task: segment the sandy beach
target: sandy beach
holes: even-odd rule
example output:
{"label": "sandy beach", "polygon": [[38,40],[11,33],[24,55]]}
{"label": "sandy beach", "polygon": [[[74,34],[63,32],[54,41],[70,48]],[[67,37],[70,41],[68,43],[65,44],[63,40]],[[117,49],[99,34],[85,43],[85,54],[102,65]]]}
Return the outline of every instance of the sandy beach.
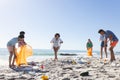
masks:
{"label": "sandy beach", "polygon": [[47,80],[47,79],[42,79],[43,74],[44,76],[45,77],[49,79],[48,80],[120,80],[120,60],[118,57],[115,62],[111,63],[110,64],[109,59],[100,59],[96,57],[63,57],[64,58],[60,57],[58,61],[53,61],[52,58],[47,59],[43,61],[39,61],[39,60],[36,62],[29,62],[30,65],[28,66],[23,66],[19,68],[10,69],[8,66],[9,65],[1,64],[0,69],[0,80]]}

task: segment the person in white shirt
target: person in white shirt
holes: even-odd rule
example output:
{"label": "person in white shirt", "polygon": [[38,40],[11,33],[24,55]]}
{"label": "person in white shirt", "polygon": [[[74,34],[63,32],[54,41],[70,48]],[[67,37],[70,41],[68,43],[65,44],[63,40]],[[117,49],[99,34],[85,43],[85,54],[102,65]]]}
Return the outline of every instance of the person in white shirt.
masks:
{"label": "person in white shirt", "polygon": [[51,41],[50,43],[53,43],[53,48],[55,56],[54,60],[56,60],[54,61],[58,60],[57,55],[58,50],[59,50],[61,45],[63,42],[60,37],[60,34],[58,33],[56,33],[54,37]]}
{"label": "person in white shirt", "polygon": [[[24,38],[24,36],[18,36],[20,37],[15,37],[8,41],[7,46],[7,48],[9,52],[9,66],[10,68],[14,67],[15,57],[16,57],[15,54],[15,44],[18,42],[19,38]],[[25,35],[25,33],[26,32],[22,31],[18,34],[21,35]]]}
{"label": "person in white shirt", "polygon": [[101,56],[101,60],[103,57],[103,48],[105,53],[106,55],[106,59],[107,57],[107,44],[105,44],[104,40],[105,42],[105,35],[100,35],[101,47],[101,52],[100,50]]}

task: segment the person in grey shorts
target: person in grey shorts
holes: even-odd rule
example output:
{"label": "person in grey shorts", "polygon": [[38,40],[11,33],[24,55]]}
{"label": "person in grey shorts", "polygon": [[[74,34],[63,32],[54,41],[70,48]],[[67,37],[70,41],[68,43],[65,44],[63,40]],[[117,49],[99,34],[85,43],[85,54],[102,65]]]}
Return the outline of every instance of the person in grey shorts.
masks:
{"label": "person in grey shorts", "polygon": [[100,50],[101,56],[100,58],[102,59],[103,57],[103,50],[104,48],[104,52],[105,54],[107,59],[107,43],[105,44],[104,40],[105,42],[105,35],[100,35],[101,46],[100,44],[101,48]]}
{"label": "person in grey shorts", "polygon": [[[18,37],[15,37],[8,41],[7,46],[7,48],[10,54],[9,57],[9,66],[11,69],[14,65],[14,63],[15,59],[14,61],[15,55],[15,45],[18,41],[19,38],[24,38],[24,36],[25,32],[23,30],[22,32],[21,30],[20,35],[24,35],[21,37],[22,36]],[[11,58],[14,57],[13,59]]]}

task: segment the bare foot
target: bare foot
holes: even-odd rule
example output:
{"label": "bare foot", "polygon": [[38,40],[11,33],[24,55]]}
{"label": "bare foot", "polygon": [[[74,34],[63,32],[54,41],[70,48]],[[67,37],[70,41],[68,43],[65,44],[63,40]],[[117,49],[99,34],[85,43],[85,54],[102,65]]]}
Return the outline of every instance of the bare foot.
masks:
{"label": "bare foot", "polygon": [[11,65],[11,67],[12,69],[16,67],[16,65]]}
{"label": "bare foot", "polygon": [[54,59],[54,61],[58,61],[58,59]]}

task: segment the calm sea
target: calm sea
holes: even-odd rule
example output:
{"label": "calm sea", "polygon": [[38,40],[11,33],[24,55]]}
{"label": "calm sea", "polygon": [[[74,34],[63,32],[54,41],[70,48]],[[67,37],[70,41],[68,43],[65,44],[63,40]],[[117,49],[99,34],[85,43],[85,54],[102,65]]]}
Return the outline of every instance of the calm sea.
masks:
{"label": "calm sea", "polygon": [[[33,49],[33,55],[35,58],[37,57],[41,58],[39,57],[53,57],[54,55],[53,50],[51,49]],[[58,56],[62,56],[60,55],[61,53],[66,54],[77,54],[77,56],[82,56],[80,57],[88,55],[87,54],[87,52],[86,51],[76,50],[59,50],[58,55]],[[5,48],[0,48],[0,59],[6,60],[7,58],[8,60],[9,55],[8,50]],[[93,56],[98,57],[100,56],[100,52],[98,51],[93,51]],[[116,54],[120,54],[120,52],[116,52]]]}

